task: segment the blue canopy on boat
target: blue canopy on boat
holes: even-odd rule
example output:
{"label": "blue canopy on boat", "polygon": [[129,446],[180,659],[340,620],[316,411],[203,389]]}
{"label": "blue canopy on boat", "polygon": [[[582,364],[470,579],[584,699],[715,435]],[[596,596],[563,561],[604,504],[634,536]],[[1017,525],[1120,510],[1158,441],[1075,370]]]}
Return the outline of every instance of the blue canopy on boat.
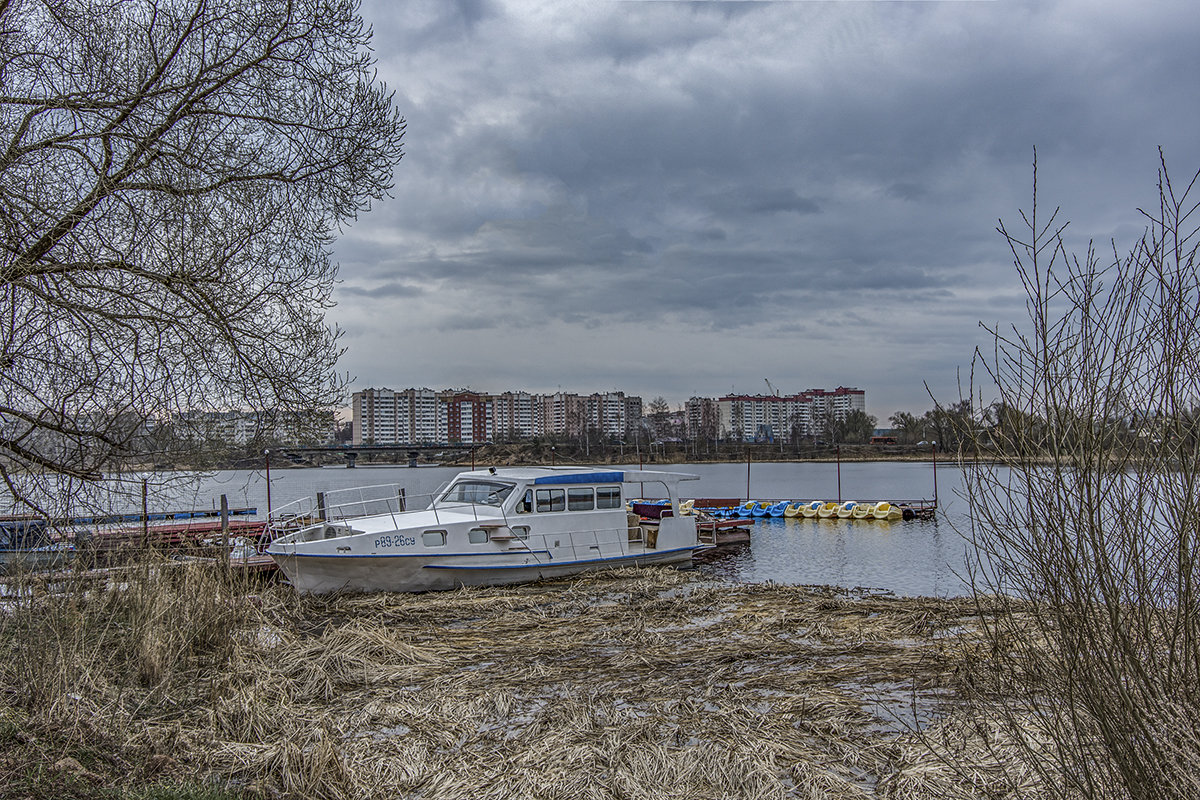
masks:
{"label": "blue canopy on boat", "polygon": [[566,484],[589,483],[619,483],[624,481],[624,473],[619,471],[611,471],[609,472],[577,473],[568,473],[557,475],[539,477],[534,480],[533,484]]}

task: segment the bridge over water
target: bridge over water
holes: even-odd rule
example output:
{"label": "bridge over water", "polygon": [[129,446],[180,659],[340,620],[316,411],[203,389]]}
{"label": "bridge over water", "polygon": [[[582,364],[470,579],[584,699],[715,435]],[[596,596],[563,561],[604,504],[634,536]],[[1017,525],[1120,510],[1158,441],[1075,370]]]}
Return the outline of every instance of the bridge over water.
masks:
{"label": "bridge over water", "polygon": [[417,461],[421,454],[435,451],[456,456],[473,451],[482,444],[432,445],[387,444],[363,444],[361,445],[327,445],[282,447],[274,451],[296,463],[305,463],[310,456],[325,455],[341,456],[345,459],[347,468],[354,468],[359,455],[390,453],[403,453],[407,455],[409,468],[418,466]]}

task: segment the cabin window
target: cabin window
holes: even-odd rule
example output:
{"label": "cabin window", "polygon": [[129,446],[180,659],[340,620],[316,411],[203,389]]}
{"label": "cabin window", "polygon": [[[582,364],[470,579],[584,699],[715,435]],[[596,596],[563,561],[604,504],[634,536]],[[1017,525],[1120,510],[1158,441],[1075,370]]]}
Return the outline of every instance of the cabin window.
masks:
{"label": "cabin window", "polygon": [[424,546],[429,547],[444,546],[446,542],[446,532],[441,530],[431,530],[422,532],[422,539]]}
{"label": "cabin window", "polygon": [[567,490],[568,506],[568,510],[575,511],[592,510],[594,507],[594,496],[593,489],[589,488],[572,488]]}
{"label": "cabin window", "polygon": [[511,529],[515,537],[522,540],[528,539],[530,531],[529,526],[511,526]]}
{"label": "cabin window", "polygon": [[622,506],[621,495],[621,488],[618,486],[609,486],[596,488],[596,507],[600,509],[608,509],[619,508]]}
{"label": "cabin window", "polygon": [[523,498],[518,501],[515,510],[517,514],[533,513],[533,494],[532,490],[527,489],[524,494]]}
{"label": "cabin window", "polygon": [[489,541],[489,536],[487,530],[480,528],[471,528],[468,534],[469,543],[474,544],[482,544]]}
{"label": "cabin window", "polygon": [[561,489],[537,489],[536,494],[537,511],[540,513],[563,511],[566,507],[565,490]]}
{"label": "cabin window", "polygon": [[442,497],[442,502],[466,503],[497,506],[510,494],[514,486],[488,481],[468,481],[457,483],[449,487]]}

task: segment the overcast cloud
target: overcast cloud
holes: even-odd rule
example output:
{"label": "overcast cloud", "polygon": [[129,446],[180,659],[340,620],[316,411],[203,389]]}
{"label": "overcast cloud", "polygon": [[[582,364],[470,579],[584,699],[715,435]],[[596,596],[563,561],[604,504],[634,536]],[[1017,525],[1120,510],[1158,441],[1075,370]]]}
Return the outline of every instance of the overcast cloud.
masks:
{"label": "overcast cloud", "polygon": [[925,381],[941,399],[957,400],[957,376],[982,338],[978,322],[1018,321],[1024,308],[1009,254],[994,226],[1030,206],[1033,149],[1038,152],[1040,203],[1061,206],[1076,238],[1128,243],[1142,231],[1135,208],[1154,204],[1159,144],[1179,179],[1200,168],[1200,18],[1191,2],[719,2],[604,0],[369,0],[362,11],[374,31],[379,70],[408,121],[407,154],[396,170],[395,195],[347,229],[334,250],[343,270],[330,319],[346,330],[344,367],[356,378],[354,386],[589,392],[616,389],[680,403],[689,396],[766,391],[764,376],[785,394],[812,387],[858,386],[882,426],[894,411],[928,409]]}

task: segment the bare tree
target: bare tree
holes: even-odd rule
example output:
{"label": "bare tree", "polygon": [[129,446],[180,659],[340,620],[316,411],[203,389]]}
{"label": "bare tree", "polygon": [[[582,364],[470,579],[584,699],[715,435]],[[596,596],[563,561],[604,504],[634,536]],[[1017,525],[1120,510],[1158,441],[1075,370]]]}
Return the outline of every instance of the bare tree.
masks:
{"label": "bare tree", "polygon": [[328,250],[339,225],[387,194],[405,126],[385,88],[375,81],[357,0],[308,3],[248,4],[226,0],[0,0],[0,450],[0,475],[13,495],[35,506],[49,501],[52,489],[92,480],[126,452],[136,432],[193,409],[270,409],[274,414],[319,411],[339,400],[344,384],[337,375],[338,333],[323,321],[336,271]]}
{"label": "bare tree", "polygon": [[[977,358],[973,390],[979,402],[993,397],[1003,411],[1001,423],[971,436],[993,438],[995,461],[966,462],[972,533],[981,558],[975,580],[977,592],[989,597],[985,618],[988,643],[975,676],[986,713],[1002,720],[1054,797],[1193,798],[1200,794],[1200,554],[1200,447],[1193,423],[1200,392],[1200,287],[1196,178],[1181,188],[1172,184],[1164,160],[1159,173],[1159,208],[1143,212],[1148,228],[1125,255],[1113,243],[1111,261],[1089,246],[1082,256],[1069,253],[1056,212],[1040,217],[1034,164],[1034,207],[1017,233],[1000,223],[1027,294],[1028,324],[993,330],[995,350]],[[1128,431],[1130,409],[1155,422],[1153,435],[1136,440]]]}
{"label": "bare tree", "polygon": [[646,417],[651,434],[656,439],[662,439],[670,434],[670,416],[671,412],[669,404],[663,396],[656,396],[649,403]]}
{"label": "bare tree", "polygon": [[903,411],[897,411],[890,418],[890,422],[901,444],[914,444],[922,439],[922,420],[911,412]]}

